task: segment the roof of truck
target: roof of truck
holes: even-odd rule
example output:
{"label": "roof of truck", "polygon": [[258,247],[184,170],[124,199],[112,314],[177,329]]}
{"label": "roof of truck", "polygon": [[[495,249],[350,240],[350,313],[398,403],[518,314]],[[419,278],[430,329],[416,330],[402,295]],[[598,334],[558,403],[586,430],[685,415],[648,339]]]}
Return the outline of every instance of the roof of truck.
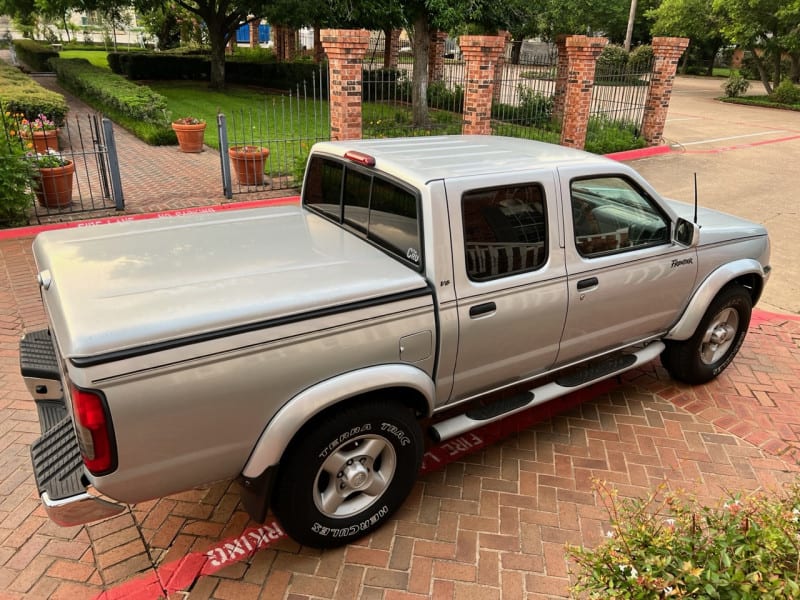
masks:
{"label": "roof of truck", "polygon": [[379,139],[371,140],[352,140],[337,142],[323,142],[316,145],[314,150],[342,156],[349,151],[357,151],[375,159],[375,168],[408,180],[415,180],[420,183],[436,179],[533,169],[533,168],[576,163],[604,165],[611,163],[618,164],[605,157],[566,147],[537,141],[499,136],[454,135],[448,136]]}

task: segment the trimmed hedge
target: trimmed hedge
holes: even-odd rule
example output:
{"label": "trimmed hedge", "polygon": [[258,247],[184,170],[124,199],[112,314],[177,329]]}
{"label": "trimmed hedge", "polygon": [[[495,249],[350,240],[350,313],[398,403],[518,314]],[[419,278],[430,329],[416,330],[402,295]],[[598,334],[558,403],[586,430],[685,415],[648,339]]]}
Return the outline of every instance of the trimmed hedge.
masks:
{"label": "trimmed hedge", "polygon": [[45,89],[28,76],[17,69],[0,60],[0,100],[3,110],[16,114],[20,113],[29,120],[33,120],[40,114],[44,114],[60,126],[64,123],[68,108],[66,101],[62,95],[50,90]]}
{"label": "trimmed hedge", "polygon": [[153,124],[169,126],[170,120],[167,110],[166,98],[144,86],[140,86],[106,70],[95,66],[84,59],[57,59],[52,61],[60,83],[83,98],[95,99],[134,119]]}
{"label": "trimmed hedge", "polygon": [[12,42],[16,54],[19,60],[25,64],[29,69],[35,72],[40,72],[51,71],[52,69],[49,63],[50,59],[58,58],[59,54],[50,47],[30,39],[17,39]]}
{"label": "trimmed hedge", "polygon": [[[112,53],[108,53],[108,63],[113,72],[134,81],[141,80],[194,80],[207,81],[210,77],[210,61],[208,56],[167,53]],[[254,62],[251,57],[243,56],[241,60],[234,57],[226,58],[226,82],[268,88],[288,90],[312,81],[312,75],[319,72],[319,66],[308,62],[285,63],[269,62]],[[327,97],[327,85],[323,84],[324,96]]]}

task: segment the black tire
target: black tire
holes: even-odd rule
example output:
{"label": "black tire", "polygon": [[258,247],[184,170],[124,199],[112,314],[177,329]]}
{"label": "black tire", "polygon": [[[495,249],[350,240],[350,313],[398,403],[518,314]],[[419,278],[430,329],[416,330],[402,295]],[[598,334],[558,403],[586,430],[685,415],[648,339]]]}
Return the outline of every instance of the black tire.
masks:
{"label": "black tire", "polygon": [[749,325],[752,308],[752,300],[747,290],[735,285],[724,288],[711,303],[692,337],[684,341],[665,340],[666,347],[661,356],[661,362],[674,379],[694,385],[708,382],[720,374],[730,363],[736,355],[743,342]]}
{"label": "black tire", "polygon": [[343,409],[335,408],[316,419],[299,433],[282,457],[272,500],[272,510],[288,535],[301,544],[318,548],[328,548],[346,544],[368,534],[382,525],[403,502],[411,491],[421,465],[424,444],[421,429],[411,409],[390,401],[375,401],[371,398]]}

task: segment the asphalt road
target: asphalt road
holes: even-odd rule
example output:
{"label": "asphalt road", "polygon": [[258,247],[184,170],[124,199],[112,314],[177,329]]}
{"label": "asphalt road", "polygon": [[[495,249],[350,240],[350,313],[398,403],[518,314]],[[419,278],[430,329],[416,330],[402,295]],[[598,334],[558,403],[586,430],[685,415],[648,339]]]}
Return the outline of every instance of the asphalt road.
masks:
{"label": "asphalt road", "polygon": [[[716,100],[722,93],[722,79],[677,77],[664,132],[665,142],[673,147],[673,152],[630,162],[662,195],[688,202],[693,202],[693,175],[697,174],[699,204],[766,224],[771,236],[773,273],[759,305],[762,309],[783,312],[800,313],[800,262],[796,257],[800,244],[800,201],[798,171],[800,164],[800,112],[727,104]],[[764,94],[761,85],[753,85],[750,93]]]}

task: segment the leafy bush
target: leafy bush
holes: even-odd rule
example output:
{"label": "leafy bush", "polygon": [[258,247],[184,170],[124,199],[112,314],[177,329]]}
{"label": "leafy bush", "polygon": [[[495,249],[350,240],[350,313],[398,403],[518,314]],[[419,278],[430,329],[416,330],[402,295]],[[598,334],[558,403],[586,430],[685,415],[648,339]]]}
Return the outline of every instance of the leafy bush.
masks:
{"label": "leafy bush", "polygon": [[511,122],[520,126],[542,128],[549,124],[552,118],[553,104],[553,96],[546,96],[520,83],[517,88],[520,100],[518,105],[512,105],[493,103],[492,108],[492,118],[506,122]]}
{"label": "leafy bush", "polygon": [[462,86],[456,84],[452,90],[444,82],[438,81],[434,81],[429,84],[427,90],[427,97],[429,106],[433,108],[456,112],[463,112],[464,100],[464,90]]}
{"label": "leafy bush", "polygon": [[644,44],[636,47],[629,53],[627,65],[628,70],[633,73],[639,73],[648,71],[651,69],[654,56],[652,46]]}
{"label": "leafy bush", "polygon": [[45,89],[28,76],[17,69],[0,61],[0,103],[5,111],[15,114],[19,113],[29,120],[34,120],[38,114],[46,114],[59,125],[63,124],[68,108],[66,102],[61,94]]}
{"label": "leafy bush", "polygon": [[723,88],[727,97],[734,98],[746,92],[749,87],[749,81],[739,73],[733,72],[723,85]]}
{"label": "leafy bush", "polygon": [[781,104],[800,104],[800,87],[794,85],[789,78],[785,78],[781,81],[780,85],[775,88],[770,96],[771,99]]}
{"label": "leafy bush", "polygon": [[614,44],[610,44],[605,46],[597,60],[597,70],[616,72],[624,70],[628,63],[629,57],[629,53],[621,46]]}
{"label": "leafy bush", "polygon": [[641,135],[639,127],[634,123],[609,119],[605,117],[595,117],[589,119],[584,149],[597,154],[605,154],[646,147],[646,141]]}
{"label": "leafy bush", "polygon": [[60,84],[80,97],[99,111],[103,112],[125,127],[132,130],[142,139],[152,144],[176,144],[175,135],[170,126],[171,121],[165,98],[145,86],[140,86],[104,69],[92,65],[84,59],[56,59],[52,61]]}
{"label": "leafy bush", "polygon": [[165,98],[144,86],[139,86],[103,69],[94,66],[84,59],[58,59],[53,62],[60,82],[69,89],[77,92],[84,98],[94,98],[102,101],[104,105],[115,108],[117,112],[148,123],[169,125],[170,120],[167,111]]}
{"label": "leafy bush", "polygon": [[49,60],[53,58],[58,58],[58,53],[51,48],[33,40],[27,39],[17,39],[12,42],[18,59],[34,71],[48,71],[52,70],[49,64]]}
{"label": "leafy bush", "polygon": [[567,552],[578,565],[577,580],[572,591],[592,599],[632,599],[689,598],[726,600],[800,598],[800,554],[798,540],[798,523],[800,519],[800,484],[796,483],[780,495],[757,493],[746,497],[732,496],[715,508],[700,505],[695,499],[676,493],[665,493],[663,485],[645,499],[619,499],[615,491],[599,483],[599,491],[611,521],[611,529],[606,540],[596,548],[570,547]]}
{"label": "leafy bush", "polygon": [[27,159],[26,154],[29,150],[28,145],[19,135],[19,124],[22,117],[8,112],[0,112],[0,227],[10,227],[27,224],[28,211],[32,205],[33,197],[31,182],[34,174],[32,165]]}

